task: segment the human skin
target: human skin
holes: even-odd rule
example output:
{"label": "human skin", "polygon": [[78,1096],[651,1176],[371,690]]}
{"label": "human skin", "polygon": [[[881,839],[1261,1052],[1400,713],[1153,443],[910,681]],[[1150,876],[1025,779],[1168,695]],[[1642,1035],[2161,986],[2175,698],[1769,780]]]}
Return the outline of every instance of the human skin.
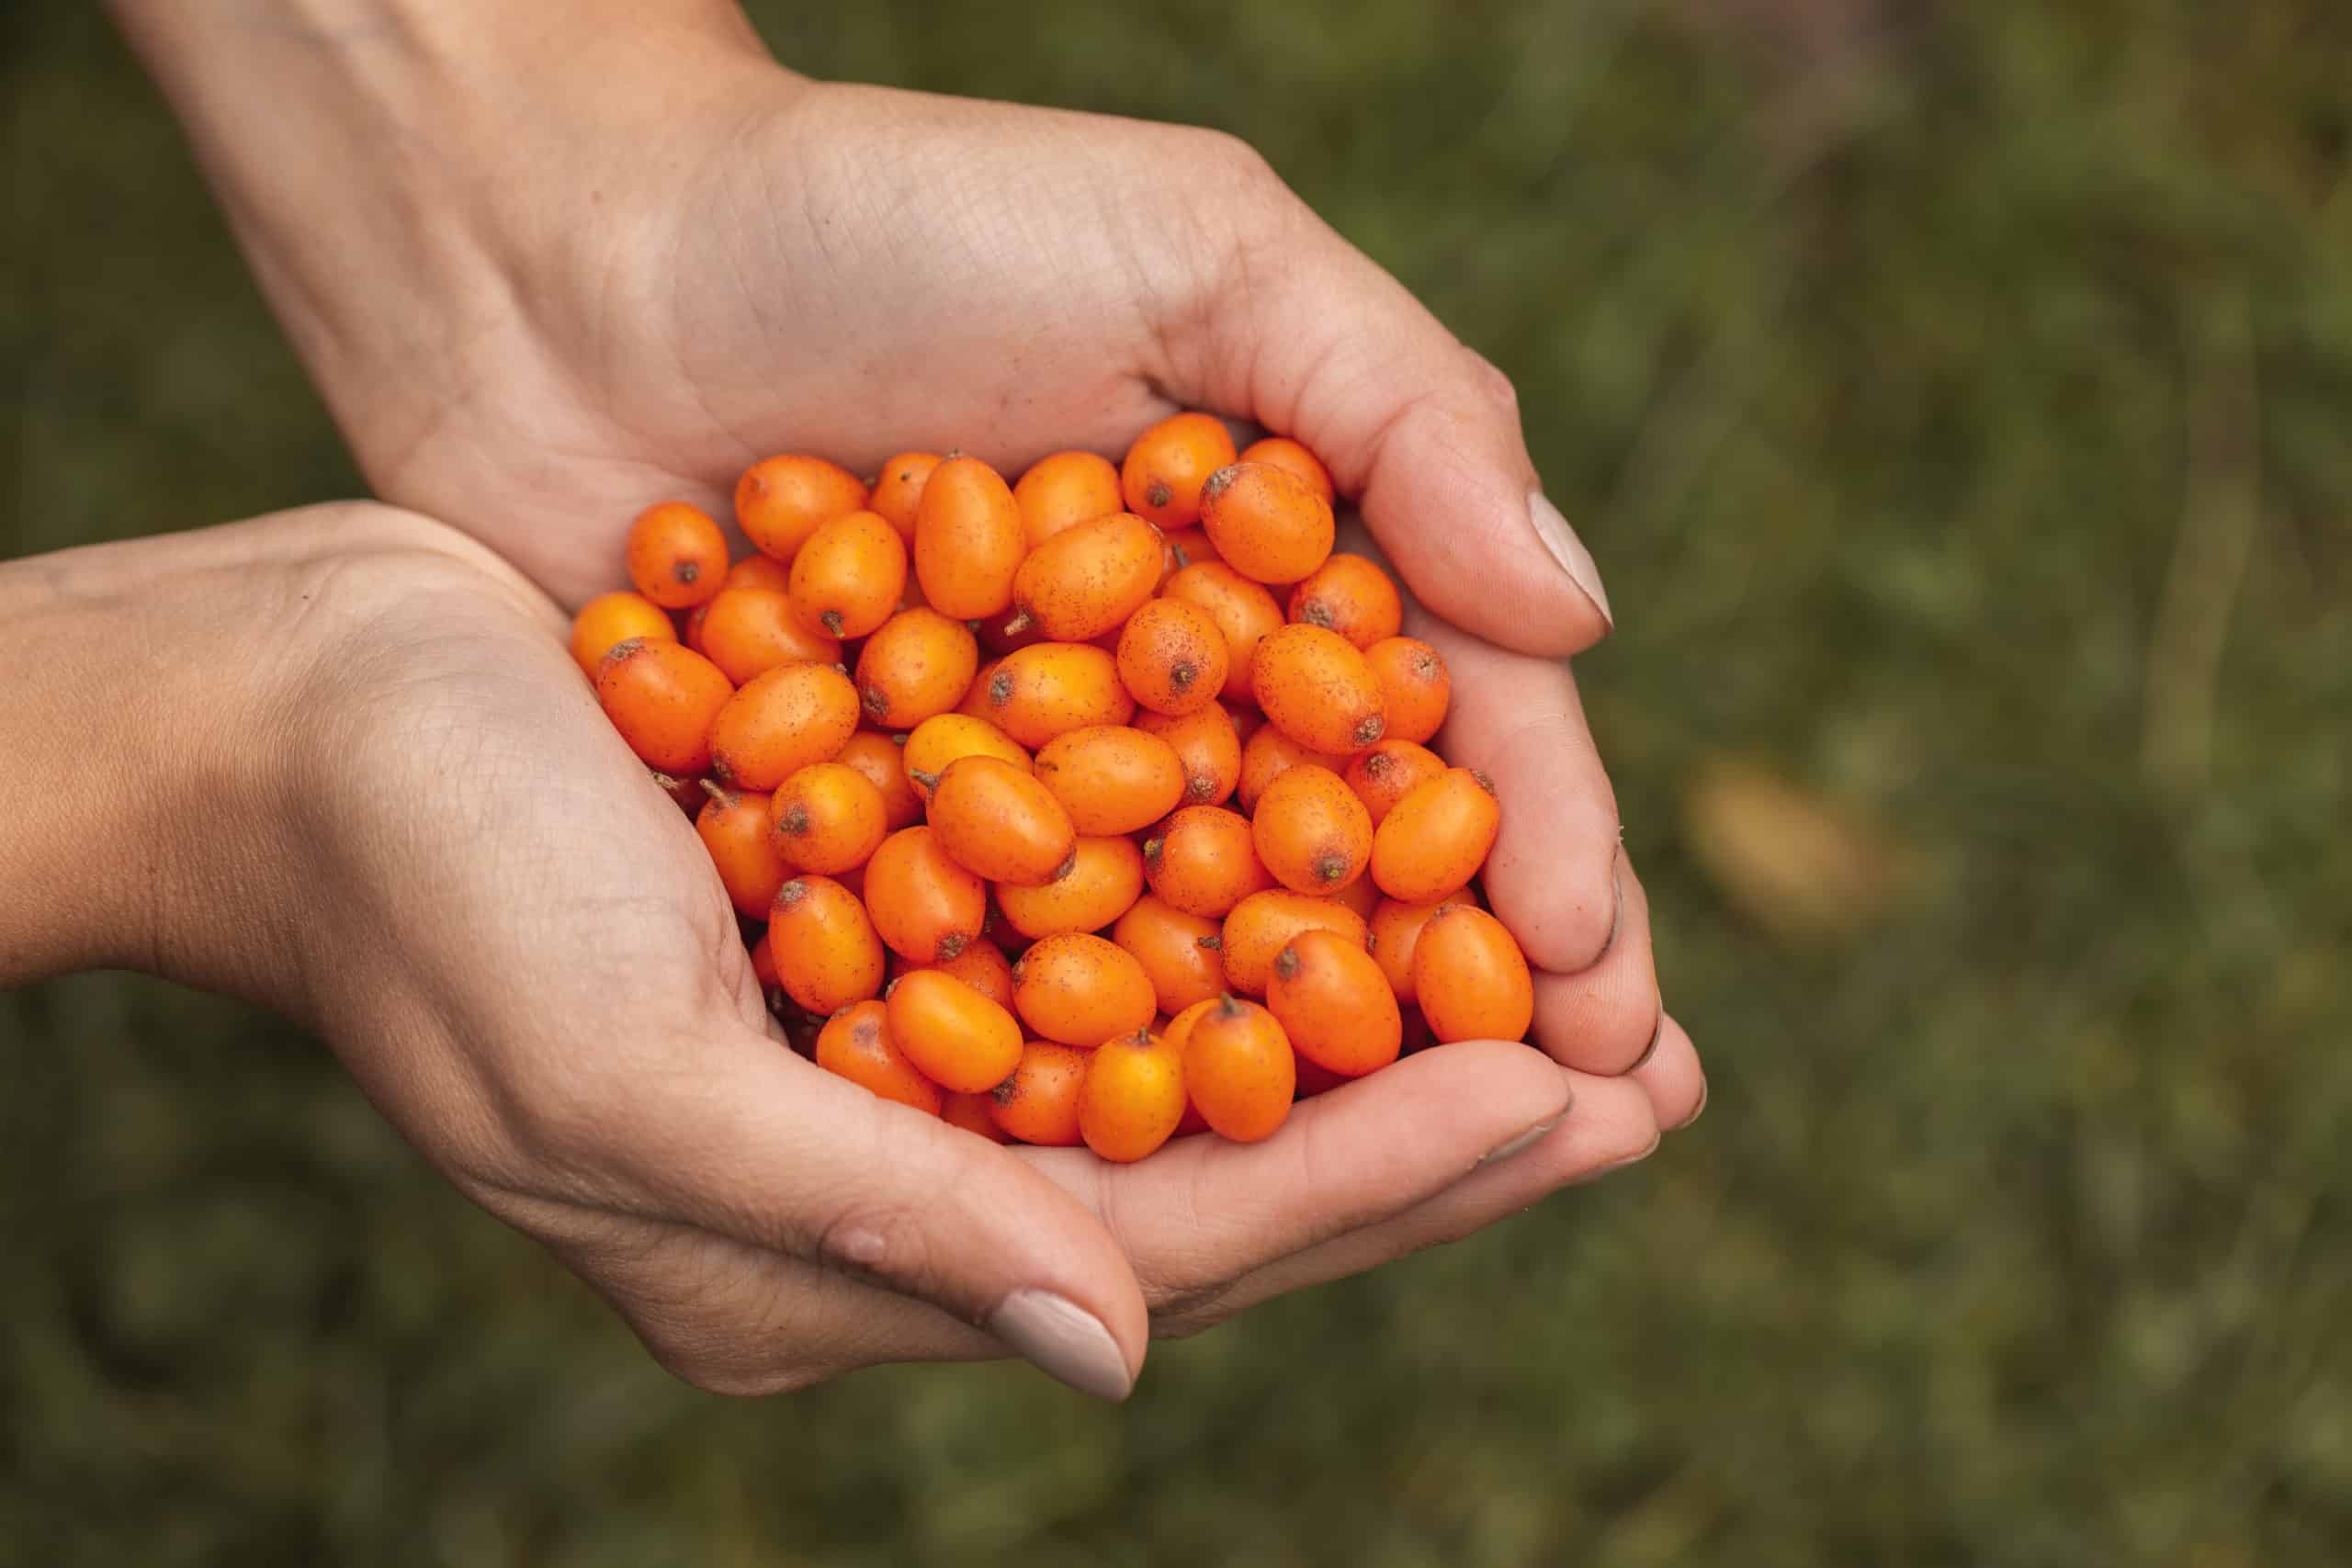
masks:
{"label": "human skin", "polygon": [[[1009,470],[1067,445],[1116,452],[1150,419],[1195,405],[1299,437],[1323,456],[1419,602],[1405,628],[1437,646],[1454,671],[1455,713],[1437,742],[1451,760],[1487,770],[1508,804],[1487,887],[1537,965],[1537,1037],[1556,1062],[1546,1084],[1578,1082],[1577,1111],[1532,1152],[1568,1151],[1607,1112],[1590,1085],[1641,1093],[1651,1127],[1680,1125],[1704,1100],[1696,1055],[1659,1005],[1641,886],[1619,847],[1615,806],[1562,657],[1587,649],[1609,626],[1592,562],[1538,491],[1508,382],[1304,208],[1250,150],[1214,132],[807,81],[775,63],[731,6],[695,0],[654,8],[614,0],[252,0],[209,6],[116,0],[115,12],[178,110],[270,297],[379,494],[453,522],[568,605],[612,583],[627,519],[650,501],[681,496],[718,511],[740,468],[775,450],[816,450],[867,469],[899,448],[967,449]],[[1099,1258],[1063,1280],[1134,1370],[1147,1311],[1164,1330],[1193,1326],[1202,1299],[1227,1309],[1311,1275],[1214,1266],[1184,1275],[1116,1225],[1129,1279]],[[763,1361],[774,1347],[664,1350],[658,1281],[629,1291],[599,1281],[669,1364],[714,1387],[786,1386],[861,1360],[942,1353],[919,1337]],[[1533,1169],[1524,1156],[1456,1184],[1419,1229],[1369,1242],[1355,1192],[1302,1182],[1287,1236],[1363,1265],[1497,1213],[1463,1196]],[[877,1258],[832,1258],[973,1324],[1009,1276],[945,1269],[915,1216],[886,1207]],[[543,950],[502,983],[540,999],[576,984],[578,957]],[[1114,1205],[1194,1201],[1163,1156]],[[1385,1103],[1411,1063],[1323,1101]],[[1438,1091],[1449,1105],[1476,1089],[1465,1066]],[[1476,1156],[1468,1128],[1447,1151],[1458,1177]],[[1501,1072],[1544,1066],[1522,1051]]]}
{"label": "human skin", "polygon": [[[876,1361],[1000,1356],[1010,1345],[1091,1393],[1124,1393],[1151,1332],[1188,1333],[1259,1300],[1457,1235],[1653,1146],[1658,1098],[1684,1092],[1664,1061],[1621,1078],[1574,1072],[1515,1043],[1443,1047],[1302,1106],[1277,1140],[1248,1146],[1194,1138],[1134,1168],[1108,1168],[1080,1150],[1005,1150],[826,1074],[778,1043],[728,902],[687,820],[611,730],[562,644],[557,606],[490,552],[455,531],[385,506],[347,504],[0,565],[0,666],[14,671],[0,739],[11,760],[0,842],[0,986],[91,966],[128,966],[248,997],[318,1031],[384,1114],[470,1198],[548,1247],[620,1311],[663,1364],[710,1390],[769,1393]],[[1004,1319],[1047,1297],[1108,1326],[1102,1362]],[[1506,1161],[1478,1162],[1539,1127],[1548,1131]]]}

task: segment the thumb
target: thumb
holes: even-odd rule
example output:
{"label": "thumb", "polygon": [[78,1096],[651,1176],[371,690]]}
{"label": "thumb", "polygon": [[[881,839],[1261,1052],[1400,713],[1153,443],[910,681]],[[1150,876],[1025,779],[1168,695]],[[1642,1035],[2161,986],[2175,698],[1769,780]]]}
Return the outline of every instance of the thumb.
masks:
{"label": "thumb", "polygon": [[1098,1397],[1123,1400],[1130,1391],[1148,1338],[1148,1307],[1126,1258],[1104,1225],[1077,1200],[1006,1150],[816,1067],[771,1041],[750,1035],[698,1055],[695,1071],[665,1073],[629,1086],[616,1116],[593,1121],[627,1130],[597,1154],[656,1215],[825,1266],[929,1303],[984,1330],[1057,1380]]}
{"label": "thumb", "polygon": [[1492,642],[1530,654],[1563,657],[1593,645],[1611,628],[1607,599],[1592,558],[1560,512],[1544,497],[1522,436],[1515,391],[1503,373],[1456,339],[1403,286],[1284,193],[1280,241],[1241,247],[1243,279],[1219,291],[1220,310],[1206,322],[1212,379],[1223,368],[1233,383],[1206,388],[1213,406],[1242,413],[1305,443],[1328,463],[1340,490],[1359,496],[1367,525],[1414,592],[1436,615]]}

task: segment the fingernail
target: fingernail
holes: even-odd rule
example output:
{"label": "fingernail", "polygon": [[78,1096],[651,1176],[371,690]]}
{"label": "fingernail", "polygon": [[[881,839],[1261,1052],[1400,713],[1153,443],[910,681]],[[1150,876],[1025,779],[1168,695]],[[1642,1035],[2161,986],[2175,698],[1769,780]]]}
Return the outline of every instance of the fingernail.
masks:
{"label": "fingernail", "polygon": [[1133,1379],[1121,1350],[1100,1320],[1060,1295],[1039,1290],[1023,1290],[1009,1294],[989,1316],[986,1326],[1006,1345],[1051,1377],[1080,1392],[1109,1401],[1124,1401],[1132,1391]]}
{"label": "fingernail", "polygon": [[1567,1185],[1579,1186],[1598,1181],[1614,1173],[1643,1163],[1657,1151],[1661,1140],[1654,1137],[1652,1144],[1637,1154],[1590,1171]]}
{"label": "fingernail", "polygon": [[1611,922],[1600,947],[1591,957],[1577,973],[1586,973],[1597,967],[1609,956],[1622,930],[1625,899],[1623,878],[1625,853],[1622,840],[1613,853],[1611,866],[1612,914]]}
{"label": "fingernail", "polygon": [[1539,1143],[1564,1120],[1567,1112],[1565,1107],[1561,1111],[1523,1130],[1492,1149],[1480,1158],[1476,1165],[1481,1168],[1501,1162],[1525,1151]]}
{"label": "fingernail", "polygon": [[1661,1004],[1654,1027],[1653,1033],[1643,1053],[1619,1077],[1636,1072],[1646,1066],[1653,1057],[1662,1040],[1663,1027],[1666,1016]]}
{"label": "fingernail", "polygon": [[1613,629],[1613,622],[1606,592],[1592,556],[1558,509],[1539,491],[1531,492],[1528,502],[1532,524],[1546,548]]}

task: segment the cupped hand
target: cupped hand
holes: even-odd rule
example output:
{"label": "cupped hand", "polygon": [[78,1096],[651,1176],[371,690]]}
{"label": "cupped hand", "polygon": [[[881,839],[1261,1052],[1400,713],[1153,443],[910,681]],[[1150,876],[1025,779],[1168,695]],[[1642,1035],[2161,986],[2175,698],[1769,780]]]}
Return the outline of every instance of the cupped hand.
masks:
{"label": "cupped hand", "polygon": [[1420,605],[1408,628],[1442,649],[1456,683],[1444,754],[1492,774],[1507,805],[1488,890],[1539,970],[1536,1037],[1563,1066],[1605,1077],[1642,1066],[1662,1126],[1680,1126],[1704,1096],[1697,1057],[1660,1005],[1642,889],[1621,848],[1616,804],[1564,660],[1604,636],[1609,612],[1590,558],[1539,489],[1510,382],[1296,199],[1246,145],[1201,130],[803,80],[777,67],[741,27],[681,25],[621,36],[536,37],[535,71],[504,83],[513,104],[419,116],[410,130],[456,169],[412,178],[440,190],[430,242],[341,257],[360,295],[285,254],[264,276],[311,276],[273,288],[379,491],[466,527],[569,604],[613,585],[627,520],[651,500],[685,495],[725,515],[733,479],[751,460],[782,450],[817,451],[871,471],[896,449],[966,450],[1012,472],[1048,450],[1075,446],[1117,454],[1148,422],[1196,406],[1300,438],[1324,457]]}
{"label": "cupped hand", "polygon": [[236,918],[198,900],[161,941],[181,973],[251,991],[317,1026],[384,1113],[471,1198],[548,1247],[617,1308],[662,1362],[699,1386],[737,1393],[786,1389],[871,1362],[1021,1354],[1090,1393],[1125,1394],[1154,1331],[1190,1331],[1266,1296],[1363,1269],[1467,1230],[1650,1148],[1658,1126],[1642,1083],[1566,1071],[1520,1044],[1469,1043],[1436,1048],[1302,1105],[1277,1138],[1251,1146],[1191,1137],[1133,1167],[1111,1167],[1084,1151],[1006,1148],[853,1086],[792,1054],[770,1021],[730,908],[686,818],[615,735],[564,649],[555,605],[470,540],[389,508],[320,508],[172,543],[235,556],[236,599],[187,639],[218,654],[238,645],[228,626],[268,628],[236,689],[261,693],[229,731],[267,739],[244,764],[269,772],[250,831],[220,840],[198,886],[233,887],[257,909]]}
{"label": "cupped hand", "polygon": [[[1440,748],[1494,776],[1506,807],[1487,889],[1537,966],[1539,1054],[1497,1044],[1447,1046],[1306,1103],[1276,1139],[1247,1148],[1198,1139],[1123,1171],[1064,1152],[998,1153],[860,1098],[770,1047],[725,908],[684,829],[605,731],[551,641],[526,659],[511,626],[429,682],[403,682],[410,721],[481,749],[463,790],[481,834],[370,932],[465,980],[475,1004],[421,1009],[412,1045],[358,1058],[371,1089],[482,1200],[546,1237],[613,1298],[667,1362],[716,1387],[777,1388],[872,1359],[1052,1350],[1054,1307],[1008,1326],[1003,1303],[1029,1290],[1077,1303],[1135,1367],[1146,1326],[1190,1328],[1248,1302],[1462,1233],[1649,1146],[1704,1103],[1696,1055],[1659,1003],[1643,891],[1621,849],[1615,804],[1563,660],[1605,635],[1609,609],[1590,558],[1539,490],[1510,383],[1296,200],[1247,147],[1204,130],[806,81],[779,69],[724,6],[594,7],[605,26],[541,5],[474,12],[371,0],[398,23],[286,40],[258,25],[230,49],[172,6],[119,1],[224,186],[262,276],[379,493],[455,522],[569,605],[615,583],[627,520],[650,501],[683,495],[719,513],[742,467],[775,451],[817,451],[869,470],[896,449],[965,449],[1009,471],[1064,446],[1116,453],[1151,419],[1193,406],[1299,437],[1323,457],[1419,602],[1408,627],[1445,653],[1456,697]],[[447,800],[421,786],[347,807],[388,847],[441,842]],[[270,116],[212,82],[198,55],[270,61]],[[447,1134],[424,1086],[469,1094]],[[473,1128],[470,1167],[432,1142]],[[1476,1162],[1555,1122],[1509,1161]]]}

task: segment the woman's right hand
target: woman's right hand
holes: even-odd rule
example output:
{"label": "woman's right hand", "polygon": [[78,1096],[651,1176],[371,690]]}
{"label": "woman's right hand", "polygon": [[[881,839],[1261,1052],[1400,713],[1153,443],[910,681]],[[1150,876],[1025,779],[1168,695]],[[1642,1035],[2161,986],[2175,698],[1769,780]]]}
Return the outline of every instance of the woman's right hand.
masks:
{"label": "woman's right hand", "polygon": [[16,758],[0,871],[32,896],[0,912],[0,983],[92,964],[128,964],[257,998],[319,1030],[384,1114],[469,1197],[552,1249],[618,1310],[664,1365],[697,1386],[737,1393],[788,1389],[872,1362],[1020,1355],[1088,1393],[1124,1397],[1154,1332],[1189,1332],[1259,1300],[1456,1236],[1652,1147],[1675,1086],[1578,1074],[1517,1043],[1451,1044],[1304,1104],[1275,1139],[1247,1147],[1198,1137],[1126,1168],[1070,1150],[1005,1149],[825,1074],[778,1043],[728,902],[688,822],[613,732],[563,647],[561,616],[540,592],[470,539],[409,513],[349,504],[0,567],[0,653],[20,683],[0,731]]}

